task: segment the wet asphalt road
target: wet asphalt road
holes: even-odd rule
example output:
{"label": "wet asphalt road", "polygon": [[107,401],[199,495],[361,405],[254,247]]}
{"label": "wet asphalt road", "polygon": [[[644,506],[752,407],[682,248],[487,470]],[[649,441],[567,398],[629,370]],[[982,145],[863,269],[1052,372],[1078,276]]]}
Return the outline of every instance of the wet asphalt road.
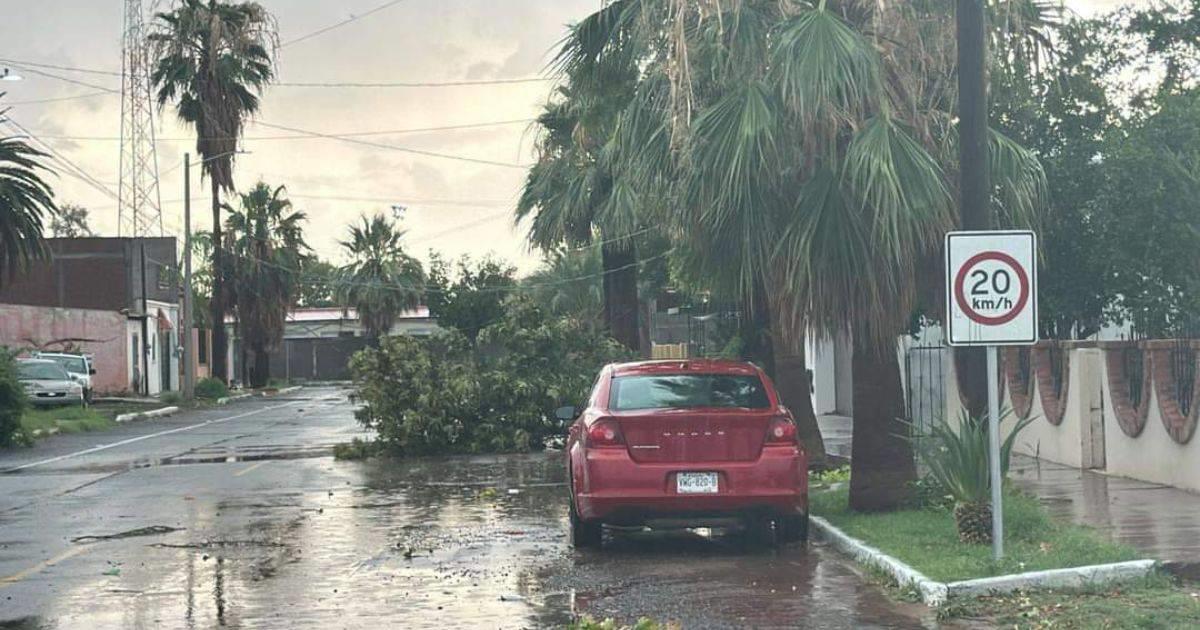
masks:
{"label": "wet asphalt road", "polygon": [[309,388],[283,399],[258,400],[124,427],[110,433],[56,437],[28,450],[0,452],[0,628],[280,628],[557,627],[584,613],[632,622],[641,615],[678,621],[685,627],[911,628],[932,626],[931,614],[921,606],[892,603],[841,559],[817,545],[770,549],[751,546],[739,536],[704,537],[692,533],[615,535],[601,551],[573,552],[567,545],[563,472],[558,454],[341,463],[331,457],[332,446],[360,434],[344,389]]}

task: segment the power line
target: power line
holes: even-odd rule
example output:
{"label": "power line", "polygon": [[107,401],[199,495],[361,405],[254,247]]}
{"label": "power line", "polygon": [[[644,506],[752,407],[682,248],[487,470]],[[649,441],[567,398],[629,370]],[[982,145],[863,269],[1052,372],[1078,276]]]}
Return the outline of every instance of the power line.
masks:
{"label": "power line", "polygon": [[120,90],[63,76],[36,69],[27,65],[6,61],[5,63],[13,67],[26,72],[43,76],[57,80],[99,90],[110,93],[119,94]]}
{"label": "power line", "polygon": [[284,42],[280,44],[280,48],[287,47],[305,41],[369,16],[404,1],[405,0],[392,0],[359,15],[351,17],[342,21],[322,28],[299,37]]}
{"label": "power line", "polygon": [[[441,293],[442,289],[435,285],[408,285],[379,282],[366,282],[343,278],[330,279],[311,275],[305,276],[303,270],[265,260],[253,258],[256,263],[298,275],[298,281],[313,285],[336,286],[360,286],[385,290],[418,291],[426,293]],[[571,284],[601,277],[639,267],[666,257],[674,251],[672,247],[659,254],[612,269],[551,282],[545,282],[533,284],[519,283],[509,287],[494,287],[475,290],[481,293],[500,293],[526,291]],[[222,252],[233,258],[242,259],[251,259],[251,257],[242,255],[223,246]]]}
{"label": "power line", "polygon": [[[290,194],[289,198],[308,200],[374,203],[407,203],[418,206],[452,206],[472,208],[500,208],[511,209],[513,204],[500,199],[477,200],[463,199],[424,198],[406,196],[401,194],[385,197]],[[183,197],[163,200],[163,205],[183,203]],[[211,198],[206,195],[198,195],[191,198],[192,202],[204,202]],[[90,205],[89,209],[103,209],[115,207],[114,205]]]}
{"label": "power line", "polygon": [[119,77],[123,75],[120,71],[92,69],[70,66],[66,66],[5,58],[0,58],[0,63],[5,63],[13,65],[30,66],[37,68],[41,68],[93,74]]}
{"label": "power line", "polygon": [[[374,136],[396,135],[474,129],[534,122],[534,118],[526,118],[501,121],[427,127],[337,133],[325,134],[335,139]],[[244,136],[240,140],[266,141],[285,140],[326,139],[308,134],[290,134],[288,135]],[[120,136],[41,135],[45,139],[84,141],[120,141]],[[158,141],[190,142],[196,139],[195,137],[158,137]],[[232,138],[213,138],[213,140],[227,140]]]}
{"label": "power line", "polygon": [[502,85],[549,82],[556,79],[544,77],[527,77],[523,78],[495,79],[471,80],[454,80],[435,82],[279,82],[271,84],[272,87],[323,88],[431,88]]}
{"label": "power line", "polygon": [[66,101],[113,95],[114,93],[104,90],[75,95],[62,97],[16,101],[4,102],[3,105],[7,106],[26,105],[39,104]]}
{"label": "power line", "polygon": [[260,122],[256,123],[266,127],[297,133],[301,133],[315,137],[335,139],[348,143],[426,156],[472,163],[517,169],[527,169],[531,165],[497,161],[447,154],[376,142],[360,140],[274,124]]}
{"label": "power line", "polygon": [[[550,82],[557,79],[550,77],[519,77],[515,78],[485,79],[473,80],[469,79],[438,81],[375,81],[353,82],[276,82],[268,84],[268,87],[312,88],[435,88],[503,85]],[[33,68],[46,68],[71,72],[76,72],[118,77],[122,76],[122,72],[116,71],[50,64],[29,61],[0,58],[0,62],[57,79],[91,86],[104,91],[117,91],[64,77],[40,72]]]}
{"label": "power line", "polygon": [[46,142],[31,132],[11,118],[5,118],[2,122],[42,145],[51,155],[53,159],[65,167],[66,173],[83,181],[104,194],[114,199],[118,199],[118,195],[94,177],[81,167],[59,152]]}

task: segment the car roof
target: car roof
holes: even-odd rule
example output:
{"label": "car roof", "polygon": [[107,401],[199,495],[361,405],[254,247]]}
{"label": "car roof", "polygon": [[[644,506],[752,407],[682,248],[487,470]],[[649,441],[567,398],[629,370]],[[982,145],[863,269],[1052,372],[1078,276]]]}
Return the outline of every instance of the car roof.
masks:
{"label": "car roof", "polygon": [[16,363],[23,364],[32,364],[51,365],[59,368],[59,364],[53,360],[36,358],[18,358]]}
{"label": "car roof", "polygon": [[636,375],[704,373],[709,374],[758,375],[758,368],[749,362],[743,361],[723,359],[672,359],[668,360],[654,360],[614,364],[610,367],[614,376]]}

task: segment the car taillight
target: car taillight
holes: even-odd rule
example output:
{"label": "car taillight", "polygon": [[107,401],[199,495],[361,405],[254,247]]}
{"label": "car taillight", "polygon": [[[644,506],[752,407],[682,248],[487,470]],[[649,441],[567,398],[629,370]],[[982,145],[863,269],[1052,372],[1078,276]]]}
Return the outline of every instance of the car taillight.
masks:
{"label": "car taillight", "polygon": [[589,428],[587,434],[587,447],[592,448],[601,448],[624,447],[624,440],[619,426],[615,421],[608,419],[601,419],[594,422]]}
{"label": "car taillight", "polygon": [[775,417],[769,422],[766,440],[766,444],[787,444],[794,445],[798,443],[796,426],[792,420],[786,417]]}

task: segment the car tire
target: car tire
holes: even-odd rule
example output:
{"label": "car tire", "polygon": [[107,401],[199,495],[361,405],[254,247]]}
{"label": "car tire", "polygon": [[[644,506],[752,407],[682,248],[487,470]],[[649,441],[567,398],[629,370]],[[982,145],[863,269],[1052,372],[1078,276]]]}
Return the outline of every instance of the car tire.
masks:
{"label": "car tire", "polygon": [[599,521],[591,521],[582,519],[578,514],[572,499],[570,507],[570,541],[572,546],[577,549],[601,547],[603,534],[602,525]]}
{"label": "car tire", "polygon": [[797,542],[806,543],[809,538],[809,518],[807,512],[799,515],[787,516],[780,519],[784,541],[791,543]]}
{"label": "car tire", "polygon": [[603,536],[602,524],[598,521],[589,521],[584,519],[578,514],[575,503],[573,476],[569,476],[568,488],[570,493],[569,506],[570,538],[571,546],[577,549],[590,548],[598,548],[602,546]]}

